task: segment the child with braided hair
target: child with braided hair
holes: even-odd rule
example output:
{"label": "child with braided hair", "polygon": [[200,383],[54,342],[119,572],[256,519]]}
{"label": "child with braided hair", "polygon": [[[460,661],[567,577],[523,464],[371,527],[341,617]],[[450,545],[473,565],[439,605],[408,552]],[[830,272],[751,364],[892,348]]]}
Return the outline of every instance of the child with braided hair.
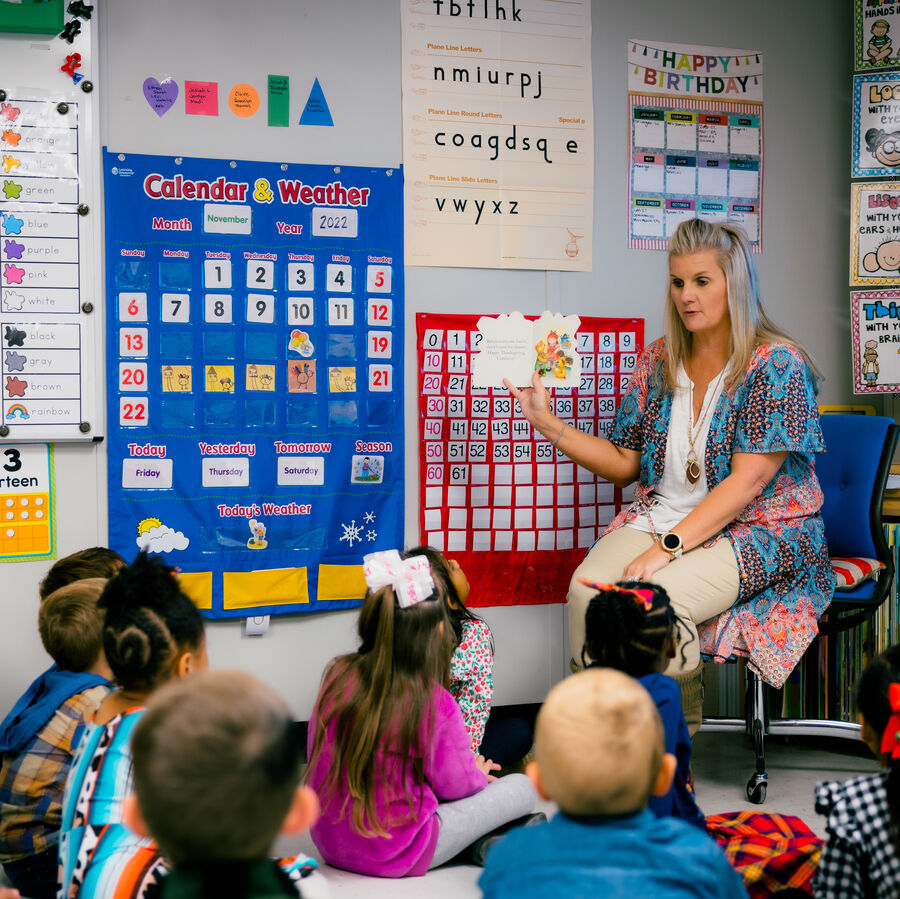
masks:
{"label": "child with braided hair", "polygon": [[583,584],[599,592],[591,599],[586,612],[586,643],[581,656],[589,655],[597,666],[617,669],[637,679],[652,696],[662,719],[665,733],[665,750],[676,757],[677,765],[671,789],[663,796],[651,796],[649,803],[650,810],[658,817],[677,817],[706,830],[705,820],[695,801],[690,768],[691,742],[681,705],[681,691],[676,681],[662,673],[675,653],[678,620],[665,589],[656,584],[637,582],[605,584],[582,580]]}

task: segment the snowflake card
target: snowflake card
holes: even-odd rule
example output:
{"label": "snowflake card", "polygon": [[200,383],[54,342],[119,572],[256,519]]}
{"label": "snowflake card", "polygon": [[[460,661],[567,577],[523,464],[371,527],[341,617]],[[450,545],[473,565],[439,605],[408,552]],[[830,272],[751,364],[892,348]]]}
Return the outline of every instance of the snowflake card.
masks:
{"label": "snowflake card", "polygon": [[577,387],[580,381],[581,371],[580,358],[576,350],[580,318],[576,315],[567,316],[545,310],[537,320],[527,319],[519,312],[492,317],[484,316],[478,319],[477,325],[481,339],[472,361],[472,383],[475,388],[503,387],[504,378],[518,387],[530,386],[534,372],[538,373],[545,387]]}

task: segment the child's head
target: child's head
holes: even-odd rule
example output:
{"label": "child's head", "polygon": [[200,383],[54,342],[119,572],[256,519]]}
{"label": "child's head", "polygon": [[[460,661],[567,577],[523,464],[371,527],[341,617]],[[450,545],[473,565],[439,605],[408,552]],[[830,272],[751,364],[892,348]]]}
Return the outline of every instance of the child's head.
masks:
{"label": "child's head", "polygon": [[194,603],[181,591],[171,569],[158,558],[141,552],[131,565],[124,567],[108,582],[99,601],[100,606],[106,611],[103,645],[107,660],[118,684],[125,690],[146,694],[173,677],[183,675],[196,668],[206,668],[206,654],[203,621]]}
{"label": "child's head", "polygon": [[454,643],[458,644],[462,637],[462,621],[467,620],[481,620],[464,605],[470,591],[470,587],[465,574],[456,560],[449,560],[436,550],[429,546],[418,546],[403,553],[404,560],[423,555],[429,562],[436,591],[444,603],[455,637]]}
{"label": "child's head", "polygon": [[550,691],[537,717],[534,758],[527,770],[540,796],[555,801],[565,813],[580,816],[629,814],[645,808],[651,795],[664,795],[671,785],[675,764],[675,757],[666,753],[663,727],[653,699],[637,681],[621,672],[606,668],[592,668],[564,680]]}
{"label": "child's head", "polygon": [[43,599],[39,610],[38,625],[42,644],[59,669],[76,672],[84,672],[96,667],[103,651],[104,611],[98,606],[98,601],[107,583],[106,578],[89,578],[75,581],[52,592]]}
{"label": "child's head", "polygon": [[[333,722],[335,730],[331,759],[321,789],[322,801],[330,801],[344,782],[352,796],[353,825],[360,834],[386,835],[385,823],[377,807],[376,779],[383,773],[376,769],[376,753],[389,742],[393,754],[411,768],[413,782],[424,784],[424,758],[427,747],[420,740],[420,727],[435,699],[435,688],[448,684],[452,632],[441,590],[433,577],[428,559],[421,555],[403,559],[395,549],[366,555],[363,567],[368,589],[358,618],[359,651],[334,660],[325,673],[317,705],[316,725],[310,757],[310,771],[316,768],[326,732]],[[412,795],[407,795],[410,816],[415,814]]]}
{"label": "child's head", "polygon": [[149,700],[147,710],[134,732],[131,744],[138,817],[135,822],[133,805],[128,814],[139,831],[147,830],[157,840],[164,856],[177,867],[190,863],[261,859],[267,856],[279,831],[297,833],[313,824],[319,806],[312,790],[299,786],[304,743],[302,728],[294,722],[285,703],[273,690],[245,672],[217,670],[167,684]]}
{"label": "child's head", "polygon": [[96,578],[110,578],[127,563],[116,551],[103,547],[93,547],[73,553],[59,560],[51,567],[39,586],[39,594],[42,601],[59,588],[78,580]]}
{"label": "child's head", "polygon": [[667,593],[660,585],[637,581],[603,584],[582,580],[584,584],[598,591],[588,605],[585,620],[585,653],[600,666],[614,668],[636,677],[664,670],[675,653],[675,643],[679,625]]}
{"label": "child's head", "polygon": [[856,702],[862,725],[861,736],[876,756],[880,757],[885,763],[890,763],[892,747],[885,751],[882,747],[882,739],[894,712],[891,701],[892,685],[898,685],[894,690],[896,704],[900,713],[900,644],[895,644],[876,656],[865,668],[856,685]]}

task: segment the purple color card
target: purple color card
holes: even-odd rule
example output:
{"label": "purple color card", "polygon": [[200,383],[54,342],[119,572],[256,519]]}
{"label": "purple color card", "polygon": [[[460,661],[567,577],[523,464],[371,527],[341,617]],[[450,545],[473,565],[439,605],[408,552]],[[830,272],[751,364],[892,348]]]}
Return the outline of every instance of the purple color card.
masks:
{"label": "purple color card", "polygon": [[170,78],[166,78],[161,82],[152,76],[145,79],[143,83],[143,91],[145,98],[153,111],[161,117],[173,106],[178,96],[179,90],[177,83]]}

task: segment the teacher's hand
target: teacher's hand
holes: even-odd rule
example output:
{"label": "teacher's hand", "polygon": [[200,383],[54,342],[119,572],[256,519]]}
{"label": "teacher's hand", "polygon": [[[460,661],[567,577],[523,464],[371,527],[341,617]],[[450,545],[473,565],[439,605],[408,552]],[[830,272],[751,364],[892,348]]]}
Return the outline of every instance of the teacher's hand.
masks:
{"label": "teacher's hand", "polygon": [[665,567],[671,560],[670,555],[661,548],[658,544],[654,544],[629,563],[625,568],[622,575],[622,580],[633,579],[643,581],[649,581],[653,574]]}
{"label": "teacher's hand", "polygon": [[514,397],[519,401],[526,419],[533,427],[540,429],[541,418],[548,419],[552,417],[550,398],[549,392],[541,381],[538,373],[534,372],[532,376],[532,387],[520,388],[515,387],[508,379],[504,379],[503,383]]}

